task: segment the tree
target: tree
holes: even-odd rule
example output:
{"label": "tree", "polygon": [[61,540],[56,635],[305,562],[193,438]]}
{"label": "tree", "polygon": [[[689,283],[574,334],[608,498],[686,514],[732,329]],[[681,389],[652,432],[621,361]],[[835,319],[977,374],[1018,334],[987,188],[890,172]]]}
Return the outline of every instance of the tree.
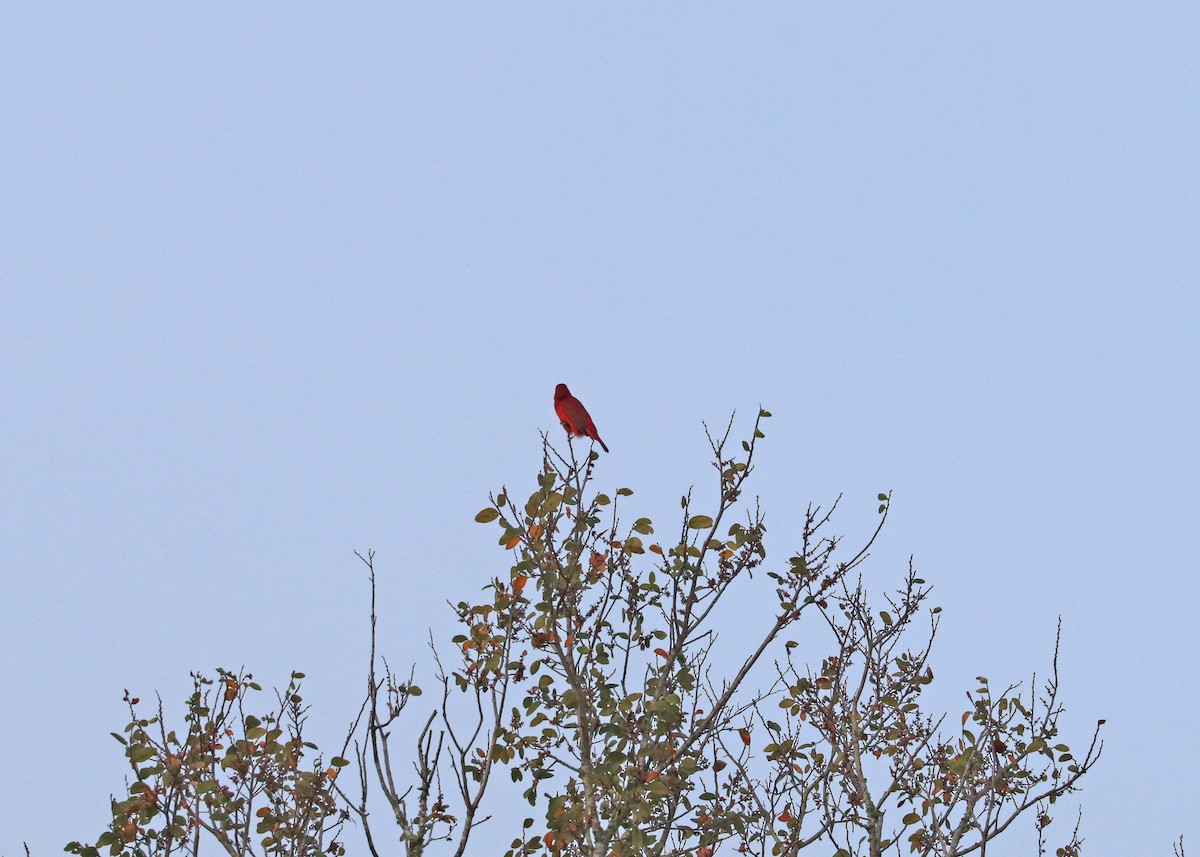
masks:
{"label": "tree", "polygon": [[307,712],[300,694],[301,673],[294,673],[286,689],[276,694],[278,709],[257,716],[248,710],[252,695],[262,690],[250,674],[218,670],[216,680],[193,673],[193,692],[187,701],[182,731],[167,729],[161,698],[152,716],[139,714],[140,699],[124,694],[131,716],[122,734],[111,733],[122,745],[133,775],[125,798],[111,800],[112,820],[94,844],[72,842],[65,847],[68,852],[93,857],[103,852],[141,857],[198,854],[204,840],[231,855],[262,853],[299,855],[342,854],[336,836],[349,814],[339,806],[332,786],[342,759],[325,769],[313,743],[306,741],[303,733]]}
{"label": "tree", "polygon": [[[706,505],[686,493],[677,527],[658,539],[651,519],[622,517],[631,489],[606,494],[592,489],[597,455],[560,454],[544,436],[544,463],[535,489],[522,504],[502,489],[475,518],[500,528],[499,544],[512,555],[507,571],[488,582],[481,600],[459,602],[452,657],[433,656],[439,702],[423,716],[411,754],[394,747],[395,731],[422,695],[412,676],[399,678],[376,652],[375,556],[361,555],[371,579],[371,648],[366,697],[339,756],[303,767],[302,710],[296,683],[279,696],[281,715],[250,719],[240,711],[249,678],[220,673],[226,707],[214,709],[198,685],[189,706],[187,739],[162,731],[161,717],[130,721],[126,750],[136,775],[128,800],[114,803],[113,824],[95,845],[67,847],[79,854],[196,854],[204,832],[231,854],[343,853],[335,834],[349,817],[362,827],[372,856],[502,850],[477,841],[498,776],[504,768],[531,809],[505,856],[530,855],[796,855],[809,846],[837,855],[980,855],[1022,815],[1031,818],[1044,853],[1050,806],[1073,790],[1100,757],[1099,722],[1081,756],[1061,741],[1056,647],[1048,680],[998,689],[981,676],[960,719],[930,714],[921,696],[934,679],[930,659],[940,609],[927,607],[930,589],[910,565],[893,593],[872,604],[858,574],[887,518],[891,495],[879,494],[878,527],[851,552],[828,530],[836,505],[808,508],[796,551],[781,564],[767,564],[764,517],[744,496],[767,411],[760,411],[749,440],[730,444],[732,421],[721,436],[709,435],[718,489]],[[720,633],[733,588],[760,586],[769,579],[773,607],[736,640]],[[802,622],[815,622],[829,633],[827,651],[809,652],[792,636]],[[1069,857],[1080,849],[1078,826],[1057,853]],[[358,776],[351,786],[337,776],[350,763]],[[218,762],[214,734],[228,741]]]}

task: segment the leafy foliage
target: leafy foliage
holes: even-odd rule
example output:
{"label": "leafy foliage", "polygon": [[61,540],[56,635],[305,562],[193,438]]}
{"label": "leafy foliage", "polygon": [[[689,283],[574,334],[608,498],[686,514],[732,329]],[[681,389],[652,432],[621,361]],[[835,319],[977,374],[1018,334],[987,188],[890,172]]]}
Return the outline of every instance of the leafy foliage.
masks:
{"label": "leafy foliage", "polygon": [[335,837],[348,815],[337,806],[332,786],[345,759],[335,758],[325,767],[315,745],[303,739],[306,711],[300,692],[301,673],[295,673],[285,691],[277,694],[278,710],[258,716],[247,712],[248,695],[262,691],[249,674],[218,670],[216,680],[195,673],[181,733],[167,728],[160,699],[156,714],[145,718],[138,711],[140,700],[125,693],[131,719],[121,734],[112,734],[123,746],[133,774],[124,799],[112,801],[112,822],[93,844],[69,843],[66,851],[88,857],[104,854],[149,857],[198,854],[203,834],[230,855],[256,854],[255,846],[272,855],[339,855],[345,852]]}
{"label": "leafy foliage", "polygon": [[[348,817],[360,824],[373,857],[389,852],[389,839],[411,857],[438,847],[462,856],[487,816],[484,803],[501,769],[532,809],[515,840],[489,849],[509,857],[611,857],[737,854],[794,855],[811,846],[836,855],[963,855],[979,850],[1028,813],[1044,850],[1049,805],[1072,790],[1100,756],[1099,725],[1086,751],[1076,756],[1059,737],[1057,650],[1049,681],[997,691],[981,676],[958,720],[928,712],[921,698],[935,678],[929,661],[940,612],[927,606],[929,588],[910,566],[898,589],[876,604],[868,599],[858,571],[886,520],[891,496],[880,493],[878,526],[852,551],[827,531],[835,509],[808,508],[794,552],[781,563],[768,564],[763,514],[743,497],[768,412],[761,411],[741,447],[709,434],[717,489],[707,502],[685,494],[674,527],[625,513],[632,489],[603,493],[591,488],[597,455],[564,457],[544,440],[544,462],[534,490],[523,503],[502,489],[474,519],[495,528],[509,568],[486,584],[482,598],[457,602],[452,654],[433,652],[439,698],[420,724],[411,753],[394,746],[398,729],[423,693],[412,677],[399,678],[376,652],[375,554],[361,556],[371,578],[369,689],[342,751],[358,774],[354,789],[336,778],[344,759],[304,768],[298,678],[280,698],[283,719],[242,714],[249,678],[220,673],[216,689],[198,676],[183,740],[162,730],[160,717],[132,721],[124,741],[137,778],[126,801],[114,802],[113,825],[93,847],[72,843],[74,854],[196,853],[201,831],[234,853],[342,853],[334,834]],[[766,585],[772,606],[725,636],[734,588]],[[826,650],[804,651],[794,632],[805,619],[830,633]],[[1078,828],[1058,854],[1079,854]]]}

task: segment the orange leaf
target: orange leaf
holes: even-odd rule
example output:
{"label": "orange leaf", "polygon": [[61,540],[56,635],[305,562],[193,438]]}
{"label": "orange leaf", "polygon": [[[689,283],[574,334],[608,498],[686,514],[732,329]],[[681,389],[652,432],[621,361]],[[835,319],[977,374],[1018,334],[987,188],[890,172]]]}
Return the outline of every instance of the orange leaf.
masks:
{"label": "orange leaf", "polygon": [[657,543],[650,546],[649,550],[653,553],[660,555],[662,555],[663,551],[661,547]]}
{"label": "orange leaf", "polygon": [[970,712],[964,712],[962,716],[962,724],[964,727],[970,715]]}
{"label": "orange leaf", "polygon": [[520,535],[514,535],[509,541],[505,543],[505,549],[511,550],[519,544],[521,540]]}
{"label": "orange leaf", "polygon": [[744,745],[750,746],[751,741],[750,735],[747,729],[743,728],[738,730],[739,734]]}
{"label": "orange leaf", "polygon": [[777,817],[780,822],[786,823],[790,821],[792,817],[790,815],[786,810]]}
{"label": "orange leaf", "polygon": [[731,558],[734,554],[732,550],[725,549],[718,555],[723,559],[727,559]]}
{"label": "orange leaf", "polygon": [[255,814],[256,816],[261,818],[269,816],[271,813],[270,807],[265,806],[257,810]]}
{"label": "orange leaf", "polygon": [[336,780],[338,773],[337,769],[333,767],[329,767],[326,772],[326,776],[331,780]]}
{"label": "orange leaf", "polygon": [[544,528],[538,524],[534,524],[529,528],[528,533],[530,538],[536,540],[543,534]]}
{"label": "orange leaf", "polygon": [[518,575],[513,582],[513,589],[515,593],[520,594],[527,582],[528,578],[524,575]]}
{"label": "orange leaf", "polygon": [[652,771],[647,774],[645,781],[647,783],[652,783],[660,776],[661,772],[657,771]]}
{"label": "orange leaf", "polygon": [[661,648],[655,648],[654,653],[659,655],[660,657],[667,658],[669,657],[669,653],[665,649]]}

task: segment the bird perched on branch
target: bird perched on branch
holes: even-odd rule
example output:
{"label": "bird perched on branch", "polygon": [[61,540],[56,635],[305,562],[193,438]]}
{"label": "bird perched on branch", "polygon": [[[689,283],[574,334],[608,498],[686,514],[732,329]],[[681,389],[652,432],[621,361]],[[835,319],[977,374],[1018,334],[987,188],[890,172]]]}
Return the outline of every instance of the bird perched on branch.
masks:
{"label": "bird perched on branch", "polygon": [[554,398],[554,405],[555,411],[569,438],[577,436],[590,438],[599,443],[605,453],[609,452],[608,448],[600,437],[593,421],[583,404],[571,394],[566,385],[559,383],[556,388]]}

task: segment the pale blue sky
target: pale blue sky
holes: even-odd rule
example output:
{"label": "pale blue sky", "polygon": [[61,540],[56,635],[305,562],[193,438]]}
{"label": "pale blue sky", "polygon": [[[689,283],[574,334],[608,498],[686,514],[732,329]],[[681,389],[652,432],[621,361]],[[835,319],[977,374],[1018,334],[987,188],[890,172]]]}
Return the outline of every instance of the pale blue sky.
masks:
{"label": "pale blue sky", "polygon": [[[450,624],[445,600],[467,597],[506,565],[491,532],[471,522],[491,488],[531,486],[558,381],[586,402],[612,452],[599,467],[603,484],[635,488],[636,513],[670,521],[684,489],[709,480],[701,422],[772,409],[758,480],[776,558],[797,545],[802,507],[846,492],[840,529],[852,538],[873,520],[876,492],[894,490],[893,519],[866,574],[880,589],[898,579],[910,552],[945,611],[935,685],[956,710],[976,674],[1016,680],[1047,666],[1060,613],[1068,741],[1107,717],[1105,758],[1085,784],[1084,827],[1092,854],[1168,853],[1171,838],[1196,831],[1197,509],[1200,357],[1200,6],[1184,3],[576,5],[218,5],[6,4],[0,28],[0,409],[0,646],[0,855],[55,854],[68,839],[96,836],[125,768],[109,732],[122,726],[121,690],[182,700],[189,670],[245,665],[267,684],[306,670],[315,739],[331,747],[363,684],[365,586],[352,549],[379,550],[386,647],[395,661],[427,663],[422,641]],[[1027,826],[999,854],[1033,853]]]}

